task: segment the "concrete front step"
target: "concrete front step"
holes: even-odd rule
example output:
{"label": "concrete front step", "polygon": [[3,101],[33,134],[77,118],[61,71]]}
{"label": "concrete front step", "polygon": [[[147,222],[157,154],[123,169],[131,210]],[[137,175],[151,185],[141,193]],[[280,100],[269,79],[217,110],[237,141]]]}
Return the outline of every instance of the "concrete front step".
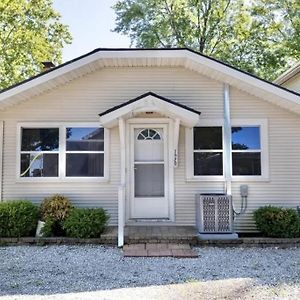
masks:
{"label": "concrete front step", "polygon": [[193,258],[198,257],[198,254],[193,250],[189,244],[164,243],[141,243],[137,244],[130,244],[124,245],[123,249],[123,253],[124,257],[166,257],[187,258]]}
{"label": "concrete front step", "polygon": [[182,243],[193,244],[193,245],[197,244],[197,231],[194,227],[190,226],[126,226],[125,229],[125,236],[124,236],[126,244],[151,243],[151,244],[158,243]]}

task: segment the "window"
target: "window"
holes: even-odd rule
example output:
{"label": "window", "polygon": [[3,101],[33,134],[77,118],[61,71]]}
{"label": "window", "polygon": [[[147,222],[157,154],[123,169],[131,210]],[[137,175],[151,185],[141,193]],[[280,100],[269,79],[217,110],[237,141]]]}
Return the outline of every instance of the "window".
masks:
{"label": "window", "polygon": [[59,128],[23,128],[21,138],[21,158],[20,167],[21,177],[57,177],[58,175],[59,142]]}
{"label": "window", "polygon": [[66,177],[100,177],[104,175],[104,129],[95,127],[91,128],[81,127],[66,127]]}
{"label": "window", "polygon": [[261,149],[260,126],[240,126],[238,127],[232,127],[232,175],[234,176],[238,175],[259,176],[262,174],[261,167]]}
{"label": "window", "polygon": [[[269,180],[268,136],[268,124],[266,119],[232,119],[231,122],[231,151],[230,162],[232,181],[261,180]],[[202,127],[186,128],[186,157],[185,161],[186,165],[186,175],[188,181],[200,180],[209,181],[220,181],[224,180],[223,171],[224,173],[224,167],[228,162],[224,160],[224,150],[223,139],[226,139],[223,135],[223,125],[221,120],[202,120]]]}
{"label": "window", "polygon": [[138,134],[137,139],[140,140],[160,140],[161,138],[159,132],[154,129],[144,129]]}
{"label": "window", "polygon": [[22,178],[41,177],[66,179],[83,178],[107,178],[107,171],[105,167],[105,161],[109,157],[106,150],[107,134],[103,128],[99,128],[96,124],[89,124],[93,126],[82,126],[78,125],[74,126],[66,126],[63,124],[54,127],[48,126],[43,126],[37,123],[33,126],[23,125],[19,125],[20,131],[19,161],[18,166],[18,176]]}
{"label": "window", "polygon": [[193,140],[194,172],[194,176],[200,176],[223,175],[223,150],[222,139],[223,141],[222,132],[222,127],[195,127],[194,130]]}

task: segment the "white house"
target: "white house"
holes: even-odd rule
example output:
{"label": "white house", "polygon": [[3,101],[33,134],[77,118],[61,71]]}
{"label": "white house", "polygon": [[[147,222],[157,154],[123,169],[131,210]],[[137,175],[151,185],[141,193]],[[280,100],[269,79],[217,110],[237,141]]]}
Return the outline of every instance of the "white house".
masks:
{"label": "white house", "polygon": [[295,91],[299,93],[300,91],[300,62],[299,62],[293,66],[286,71],[277,78],[274,82],[274,83],[282,86],[288,89]]}
{"label": "white house", "polygon": [[270,204],[294,208],[300,204],[300,95],[267,81],[258,78],[216,60],[187,49],[97,49],[91,52],[2,91],[0,95],[1,145],[1,200],[29,199],[37,203],[47,196],[59,193],[69,196],[75,205],[86,207],[103,207],[111,215],[110,224],[119,226],[121,236],[123,224],[180,225],[195,225],[195,193],[231,193],[235,209],[239,211],[241,203],[240,186],[246,184],[248,188],[247,212],[235,218],[235,231],[240,232],[252,232],[256,229],[251,213],[258,207]]}

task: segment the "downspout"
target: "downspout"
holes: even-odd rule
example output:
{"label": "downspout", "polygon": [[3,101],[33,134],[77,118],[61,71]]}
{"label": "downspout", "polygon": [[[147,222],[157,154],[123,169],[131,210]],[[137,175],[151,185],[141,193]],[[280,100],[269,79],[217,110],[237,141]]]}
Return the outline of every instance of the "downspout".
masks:
{"label": "downspout", "polygon": [[125,215],[125,195],[126,173],[126,169],[125,136],[125,122],[124,118],[119,118],[119,126],[120,148],[120,170],[120,185],[118,191],[118,247],[122,247],[124,244],[124,237]]}
{"label": "downspout", "polygon": [[231,146],[232,143],[231,138],[231,129],[230,108],[230,89],[229,85],[225,83],[223,91],[224,91],[224,139],[223,143],[224,151],[224,167],[225,187],[224,185],[225,194],[230,195],[232,194],[231,187],[231,167],[232,169]]}

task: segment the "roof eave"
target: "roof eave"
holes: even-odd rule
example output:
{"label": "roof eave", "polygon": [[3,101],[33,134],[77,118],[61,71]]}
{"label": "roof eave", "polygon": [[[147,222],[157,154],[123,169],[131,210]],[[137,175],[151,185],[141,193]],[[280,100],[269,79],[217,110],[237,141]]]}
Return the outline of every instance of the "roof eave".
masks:
{"label": "roof eave", "polygon": [[300,73],[300,62],[299,62],[287,70],[272,82],[276,84],[278,85],[281,85],[293,78],[296,75]]}
{"label": "roof eave", "polygon": [[174,49],[98,49],[37,76],[14,87],[5,90],[0,93],[0,105],[2,109],[9,105],[11,99],[16,102],[21,101],[26,98],[25,91],[30,92],[36,86],[43,87],[44,90],[51,89],[51,85],[46,84],[52,80],[55,84],[55,80],[61,78],[63,75],[68,74],[66,82],[73,79],[72,76],[76,78],[77,69],[82,68],[83,69],[97,61],[98,68],[101,64],[101,60],[109,60],[112,64],[123,59],[133,59],[135,61],[141,58],[166,59],[166,61],[173,59],[181,60],[180,65],[189,69],[197,69],[200,74],[206,67],[206,72],[211,72],[206,76],[234,85],[255,96],[260,97],[278,104],[291,110],[300,113],[300,98],[298,93],[289,90],[266,81],[248,73],[244,72],[217,60],[206,56],[192,50],[184,48]]}

